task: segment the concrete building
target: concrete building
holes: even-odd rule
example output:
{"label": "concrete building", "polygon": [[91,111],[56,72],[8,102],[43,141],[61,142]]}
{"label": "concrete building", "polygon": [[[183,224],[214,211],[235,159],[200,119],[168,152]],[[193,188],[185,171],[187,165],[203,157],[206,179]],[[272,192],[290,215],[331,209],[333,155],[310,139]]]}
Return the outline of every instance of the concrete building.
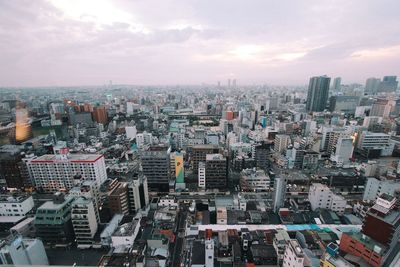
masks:
{"label": "concrete building", "polygon": [[125,129],[126,136],[127,138],[132,140],[136,138],[137,132],[136,126],[126,126]]}
{"label": "concrete building", "polygon": [[291,144],[290,136],[286,135],[282,135],[280,134],[275,136],[274,149],[274,151],[280,153],[284,152],[287,148],[289,144]]}
{"label": "concrete building", "polygon": [[366,80],[365,91],[363,91],[367,94],[376,94],[378,92],[380,85],[381,82],[379,78],[369,78]]}
{"label": "concrete building", "polygon": [[286,193],[287,187],[286,189],[287,184],[285,179],[283,178],[275,178],[274,184],[273,201],[273,208],[274,212],[278,212],[280,208],[284,206],[284,204],[286,197]]}
{"label": "concrete building", "polygon": [[366,131],[364,131],[359,135],[358,140],[357,147],[359,151],[359,152],[363,153],[368,157],[378,157],[384,154],[389,154],[390,156],[392,152],[394,147],[391,147],[390,142],[390,135],[383,133],[377,133]]}
{"label": "concrete building", "polygon": [[372,105],[371,111],[370,112],[370,116],[376,116],[385,118],[389,117],[391,111],[393,107],[394,103],[391,101],[384,99],[377,99]]}
{"label": "concrete building", "polygon": [[0,148],[0,181],[2,185],[5,185],[10,188],[22,188],[25,186],[26,182],[21,174],[21,165],[22,163],[21,150],[19,147],[12,145],[5,145]]}
{"label": "concrete building", "polygon": [[335,79],[334,77],[332,88],[335,91],[340,91],[341,87],[341,77],[336,77]]}
{"label": "concrete building", "polygon": [[73,188],[69,191],[69,195],[73,196],[75,198],[83,197],[87,199],[90,199],[93,203],[95,213],[97,222],[100,223],[99,209],[100,205],[100,198],[99,187],[95,181],[82,181],[81,184]]}
{"label": "concrete building", "polygon": [[107,110],[105,106],[96,106],[98,107],[94,107],[92,112],[93,120],[97,122],[97,123],[106,124],[108,121],[108,117]]}
{"label": "concrete building", "polygon": [[136,218],[131,222],[129,222],[118,226],[114,233],[112,234],[111,239],[112,242],[111,245],[114,248],[122,246],[127,247],[132,247],[140,229],[140,218]]}
{"label": "concrete building", "polygon": [[141,158],[143,173],[147,178],[148,186],[150,191],[158,190],[157,191],[169,192],[170,170],[170,149],[165,146],[151,146],[148,151],[143,151],[141,154]]}
{"label": "concrete building", "polygon": [[356,108],[358,106],[360,99],[358,96],[334,96],[330,97],[330,103],[329,108],[331,112],[336,112],[348,114],[355,114]]}
{"label": "concrete building", "polygon": [[321,209],[328,209],[334,211],[340,215],[344,214],[345,209],[348,202],[341,196],[337,195],[332,192],[328,186],[318,183],[314,183],[310,188],[308,198],[310,202],[312,210]]}
{"label": "concrete building", "polygon": [[72,204],[72,213],[71,217],[77,245],[78,248],[90,248],[94,243],[94,237],[96,233],[98,228],[98,224],[95,210],[92,199],[88,199],[84,197],[78,197]]}
{"label": "concrete building", "polygon": [[270,177],[266,174],[265,170],[253,168],[255,169],[245,169],[241,172],[240,177],[240,186],[242,191],[259,192],[267,192],[271,190],[271,182]]}
{"label": "concrete building", "polygon": [[31,177],[35,182],[37,188],[42,189],[47,192],[55,192],[61,190],[68,190],[70,189],[83,180],[95,181],[99,187],[107,178],[107,174],[104,157],[103,155],[95,154],[69,154],[68,148],[63,148],[55,151],[56,155],[44,155],[32,160],[27,164],[30,171]]}
{"label": "concrete building", "polygon": [[400,182],[395,180],[384,180],[386,179],[379,180],[373,177],[369,177],[367,180],[363,196],[363,201],[376,201],[376,200],[379,196],[383,194],[387,194],[393,196],[398,192],[400,192]]}
{"label": "concrete building", "polygon": [[398,85],[397,76],[384,76],[381,83],[380,84],[379,88],[379,92],[390,93],[396,92]]}
{"label": "concrete building", "polygon": [[198,187],[204,189],[206,186],[206,167],[205,162],[199,162],[198,167]]}
{"label": "concrete building", "polygon": [[205,163],[206,189],[226,189],[227,183],[228,168],[227,159],[223,155],[219,154],[207,154],[206,157]]}
{"label": "concrete building", "polygon": [[63,193],[55,193],[53,201],[47,201],[37,209],[36,213],[35,222],[36,232],[37,236],[41,238],[44,242],[54,244],[70,244],[74,241],[74,236],[72,224],[71,219],[71,213],[72,203],[74,200],[74,198],[70,196],[65,197]]}
{"label": "concrete building", "polygon": [[48,259],[46,253],[44,246],[41,240],[37,239],[28,239],[21,236],[14,236],[3,240],[0,245],[0,265],[19,266],[24,266],[28,265],[37,266],[44,266],[49,265]]}
{"label": "concrete building", "polygon": [[205,162],[206,160],[206,155],[209,154],[213,154],[220,153],[220,150],[218,146],[212,145],[194,145],[192,149],[192,158],[193,170],[196,174],[197,170],[198,172],[199,162]]}
{"label": "concrete building", "polygon": [[0,195],[0,216],[24,216],[33,209],[34,206],[34,202],[32,196],[24,195],[17,196],[7,195]]}
{"label": "concrete building", "polygon": [[116,179],[110,183],[108,197],[108,207],[110,210],[111,214],[115,215],[116,214],[122,214],[126,215],[129,214],[128,188],[128,183],[120,182]]}
{"label": "concrete building", "polygon": [[335,162],[337,166],[341,167],[342,166],[349,163],[351,158],[352,158],[354,148],[353,143],[353,139],[351,138],[342,137],[340,138],[339,138],[336,145],[335,150],[331,156],[331,161]]}
{"label": "concrete building", "polygon": [[330,78],[326,76],[320,76],[318,77],[314,77],[310,78],[309,86],[308,90],[306,108],[307,111],[318,112],[320,112],[324,110],[326,106],[328,98],[330,81]]}
{"label": "concrete building", "polygon": [[291,239],[286,247],[286,248],[283,260],[283,267],[299,267],[303,266],[305,255],[301,247],[296,239]]}
{"label": "concrete building", "polygon": [[130,213],[134,213],[141,209],[145,208],[149,203],[149,196],[148,189],[147,180],[146,176],[136,176],[132,181],[128,182],[128,193],[129,207]]}

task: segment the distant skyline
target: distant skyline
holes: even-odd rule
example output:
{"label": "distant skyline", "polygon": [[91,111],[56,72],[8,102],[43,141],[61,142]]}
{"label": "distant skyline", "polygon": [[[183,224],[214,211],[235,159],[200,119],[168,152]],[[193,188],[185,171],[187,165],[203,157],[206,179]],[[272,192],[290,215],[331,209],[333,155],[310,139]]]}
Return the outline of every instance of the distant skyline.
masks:
{"label": "distant skyline", "polygon": [[152,0],[140,1],[118,0],[34,0],[0,1],[0,86],[30,87],[41,86],[79,86],[108,84],[110,79],[116,84],[159,85],[196,84],[206,83],[226,85],[228,79],[236,79],[239,84],[307,85],[310,77],[325,74],[333,78],[338,76],[342,77],[342,83],[347,84],[356,82],[364,84],[368,77],[381,78],[386,75],[400,75],[400,2],[396,0],[373,1],[367,0],[348,1],[342,0],[332,1],[274,1],[260,0],[250,1]]}

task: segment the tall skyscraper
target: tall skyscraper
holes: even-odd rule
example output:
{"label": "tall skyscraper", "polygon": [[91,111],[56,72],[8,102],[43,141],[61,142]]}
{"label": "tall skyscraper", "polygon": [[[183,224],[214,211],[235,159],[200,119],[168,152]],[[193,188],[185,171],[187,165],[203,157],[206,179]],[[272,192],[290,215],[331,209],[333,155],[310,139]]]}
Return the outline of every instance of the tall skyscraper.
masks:
{"label": "tall skyscraper", "polygon": [[231,79],[228,79],[228,87],[231,87]]}
{"label": "tall skyscraper", "polygon": [[382,82],[380,83],[379,92],[395,92],[397,89],[398,85],[397,76],[384,76]]}
{"label": "tall skyscraper", "polygon": [[324,110],[325,109],[328,98],[329,89],[330,81],[330,77],[324,76],[318,76],[310,78],[309,86],[308,91],[306,107],[307,111],[313,111],[320,112]]}
{"label": "tall skyscraper", "polygon": [[339,91],[341,88],[341,77],[337,77],[335,78],[334,79],[332,89],[335,91]]}
{"label": "tall skyscraper", "polygon": [[366,80],[365,91],[366,94],[375,94],[377,93],[380,86],[380,80],[379,78],[375,78],[371,77]]}

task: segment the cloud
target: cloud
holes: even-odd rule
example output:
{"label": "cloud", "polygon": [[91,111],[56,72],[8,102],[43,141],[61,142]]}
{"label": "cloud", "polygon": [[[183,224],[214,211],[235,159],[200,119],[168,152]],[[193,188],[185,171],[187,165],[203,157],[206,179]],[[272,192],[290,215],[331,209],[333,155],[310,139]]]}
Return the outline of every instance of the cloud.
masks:
{"label": "cloud", "polygon": [[397,13],[400,4],[397,0],[369,1],[315,1],[270,1],[256,0],[251,2],[223,0],[219,1],[173,0],[158,1],[154,0],[140,1],[116,0],[62,0],[22,1],[0,1],[0,49],[1,71],[0,84],[16,86],[101,84],[110,79],[117,83],[148,84],[163,84],[212,82],[229,77],[232,72],[241,83],[265,82],[283,84],[306,83],[309,76],[323,74],[343,77],[344,82],[362,81],[369,76],[379,76],[398,71],[400,67],[400,19]]}

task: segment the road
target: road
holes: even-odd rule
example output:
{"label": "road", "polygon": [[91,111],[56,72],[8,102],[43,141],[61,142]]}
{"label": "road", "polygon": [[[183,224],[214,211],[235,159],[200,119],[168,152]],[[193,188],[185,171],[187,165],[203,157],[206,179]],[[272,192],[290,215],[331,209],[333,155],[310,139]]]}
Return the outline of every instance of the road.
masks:
{"label": "road", "polygon": [[179,211],[178,218],[178,226],[175,233],[176,239],[172,257],[171,267],[177,267],[181,266],[181,260],[183,255],[182,251],[184,242],[185,234],[185,228],[187,217],[187,206],[183,205],[181,210]]}

